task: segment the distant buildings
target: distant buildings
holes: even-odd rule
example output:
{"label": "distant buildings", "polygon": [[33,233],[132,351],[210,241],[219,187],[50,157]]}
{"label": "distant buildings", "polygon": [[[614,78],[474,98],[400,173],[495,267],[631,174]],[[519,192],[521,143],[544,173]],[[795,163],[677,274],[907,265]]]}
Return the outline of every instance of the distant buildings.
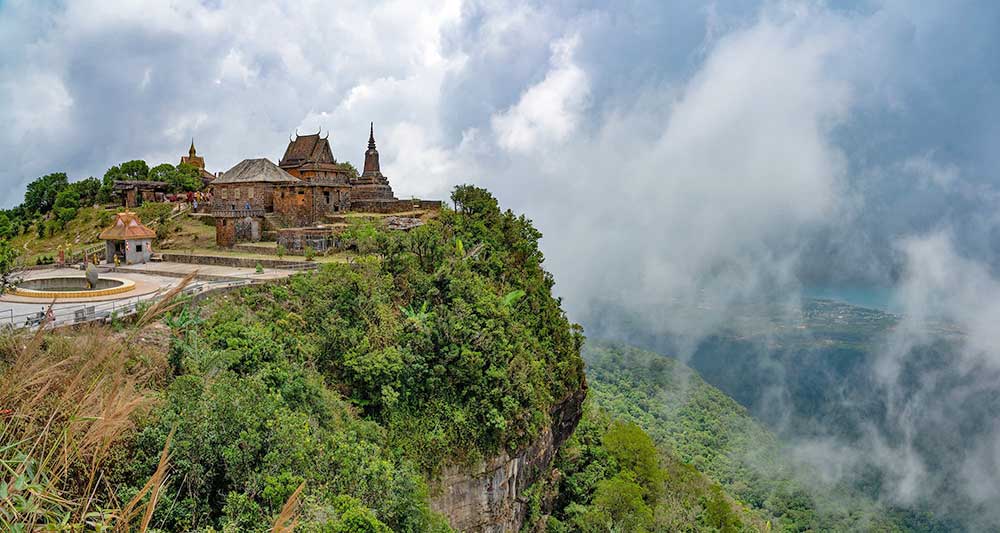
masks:
{"label": "distant buildings", "polygon": [[193,166],[198,169],[203,185],[209,185],[214,180],[216,176],[207,171],[205,167],[205,161],[203,157],[197,155],[194,143],[194,139],[192,139],[188,154],[188,156],[182,156],[180,160],[180,164],[188,164]]}
{"label": "distant buildings", "polygon": [[[327,137],[317,134],[297,136],[290,140],[283,156],[277,165],[265,158],[246,159],[213,180],[211,184],[212,213],[216,221],[216,240],[218,245],[228,247],[240,242],[261,240],[264,230],[311,227],[329,221],[331,216],[348,211],[380,213],[397,213],[419,208],[440,208],[440,202],[396,199],[386,177],[381,173],[372,124],[366,153],[363,173],[359,175],[348,165],[336,162]],[[190,157],[195,157],[193,142]]]}

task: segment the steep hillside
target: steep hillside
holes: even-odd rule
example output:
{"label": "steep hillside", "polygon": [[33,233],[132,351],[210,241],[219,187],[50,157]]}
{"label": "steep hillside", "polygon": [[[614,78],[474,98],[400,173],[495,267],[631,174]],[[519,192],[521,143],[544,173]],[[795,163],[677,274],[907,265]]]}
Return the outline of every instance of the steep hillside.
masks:
{"label": "steep hillside", "polygon": [[[989,438],[1000,402],[1000,387],[994,369],[959,364],[966,335],[948,323],[927,323],[918,343],[891,349],[899,317],[888,313],[830,300],[807,300],[792,314],[763,305],[747,305],[735,311],[730,321],[712,334],[693,339],[668,334],[639,314],[611,306],[585,319],[589,335],[605,336],[666,354],[683,349],[689,364],[708,382],[747,408],[748,412],[785,442],[806,444],[795,449],[814,456],[813,461],[822,465],[828,455],[837,452],[828,475],[838,492],[887,503],[901,523],[913,531],[977,531],[997,529],[1000,513],[989,499],[973,498],[978,486],[969,482],[970,467],[980,456],[969,446]],[[898,377],[887,381],[882,372],[887,360],[900,358]],[[917,492],[906,475],[915,474],[921,480]],[[976,468],[989,472],[991,461],[986,461]],[[899,464],[899,457],[910,454],[905,465]],[[699,322],[698,310],[687,310]],[[678,315],[685,310],[669,309]]]}
{"label": "steep hillside", "polygon": [[804,466],[792,463],[779,440],[750,416],[745,408],[700,378],[698,374],[675,359],[621,344],[588,341],[583,351],[590,385],[590,402],[613,417],[637,424],[649,433],[664,453],[696,469],[721,485],[732,498],[763,516],[772,518],[774,531],[873,531],[946,530],[929,516],[887,509],[858,491],[822,483],[819,476]]}
{"label": "steep hillside", "polygon": [[765,513],[751,509],[728,494],[725,488],[682,460],[665,446],[656,444],[651,436],[635,423],[614,416],[598,407],[596,402],[588,401],[583,419],[574,435],[558,453],[555,473],[535,496],[535,523],[553,533],[575,531],[596,532],[619,531],[642,532],[693,532],[697,531],[762,532],[771,531],[771,522]]}
{"label": "steep hillside", "polygon": [[[5,399],[0,461],[13,468],[0,487],[20,499],[6,498],[0,524],[96,523],[121,525],[124,516],[169,531],[205,530],[262,531],[295,518],[306,531],[438,531],[454,526],[472,531],[519,527],[525,513],[524,493],[546,472],[558,446],[575,428],[586,387],[579,350],[583,339],[551,294],[552,278],[544,269],[531,221],[500,210],[495,200],[483,189],[459,187],[453,196],[457,210],[410,232],[366,232],[368,253],[350,264],[330,264],[282,282],[170,307],[158,328],[102,327],[77,334],[55,333],[13,338],[3,344],[0,389]],[[497,505],[476,514],[477,523],[469,529],[454,475],[476,487],[481,464],[531,465],[495,492]],[[72,458],[57,469],[45,460],[53,454]]]}

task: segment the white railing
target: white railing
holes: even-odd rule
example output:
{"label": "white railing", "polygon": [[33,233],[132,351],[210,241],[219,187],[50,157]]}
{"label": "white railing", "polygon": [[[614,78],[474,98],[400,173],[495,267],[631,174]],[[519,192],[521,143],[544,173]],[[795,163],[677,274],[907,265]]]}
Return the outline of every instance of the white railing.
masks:
{"label": "white railing", "polygon": [[[152,294],[101,302],[81,303],[77,305],[62,305],[57,303],[49,313],[49,305],[39,304],[40,311],[16,314],[10,309],[0,311],[0,327],[11,329],[35,329],[45,322],[48,314],[51,320],[46,323],[46,327],[51,328],[94,321],[109,321],[114,318],[121,318],[135,314],[139,311],[141,302],[153,303],[169,290],[161,289]],[[191,296],[217,289],[253,284],[253,280],[198,281],[185,287],[181,294]]]}

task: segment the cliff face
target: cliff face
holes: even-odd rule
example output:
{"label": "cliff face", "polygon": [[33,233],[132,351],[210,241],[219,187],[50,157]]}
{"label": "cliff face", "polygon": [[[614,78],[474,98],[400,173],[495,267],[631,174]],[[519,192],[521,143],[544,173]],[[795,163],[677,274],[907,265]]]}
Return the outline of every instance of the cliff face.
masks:
{"label": "cliff face", "polygon": [[551,412],[552,423],[535,441],[512,456],[505,452],[471,467],[446,467],[432,492],[431,505],[433,510],[447,517],[451,526],[459,531],[473,533],[502,533],[520,531],[527,511],[527,503],[522,496],[526,489],[549,473],[552,460],[560,446],[573,432],[582,415],[582,407],[586,394],[586,383],[582,383],[581,388],[555,405]]}

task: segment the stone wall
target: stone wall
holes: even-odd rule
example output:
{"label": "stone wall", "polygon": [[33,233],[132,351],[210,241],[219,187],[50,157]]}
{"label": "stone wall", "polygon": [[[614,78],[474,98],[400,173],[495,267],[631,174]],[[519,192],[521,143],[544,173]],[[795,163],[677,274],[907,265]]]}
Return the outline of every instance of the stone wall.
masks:
{"label": "stone wall", "polygon": [[279,230],[277,239],[278,245],[282,246],[290,252],[298,253],[302,253],[307,245],[317,252],[322,252],[332,249],[341,249],[341,241],[333,230],[318,228],[289,228]]}
{"label": "stone wall", "polygon": [[255,268],[258,263],[264,268],[287,269],[311,269],[318,268],[318,264],[314,262],[293,261],[274,259],[260,259],[240,257],[198,255],[194,254],[164,253],[160,255],[163,261],[169,262],[247,268]]}
{"label": "stone wall", "polygon": [[232,222],[232,219],[223,217],[215,217],[216,229],[216,245],[223,247],[231,247],[236,244],[235,231],[235,226]]}
{"label": "stone wall", "polygon": [[352,199],[350,207],[352,211],[374,213],[397,213],[421,209],[425,210],[441,208],[441,201],[436,201],[409,199],[396,199],[390,200],[368,199]]}
{"label": "stone wall", "polygon": [[519,531],[524,524],[528,503],[523,495],[530,486],[547,478],[551,471],[552,460],[561,445],[573,432],[582,415],[582,408],[586,393],[586,383],[580,389],[556,405],[550,412],[552,422],[533,443],[512,455],[504,452],[472,467],[446,467],[432,489],[431,508],[447,518],[452,528],[468,533],[506,533]]}
{"label": "stone wall", "polygon": [[237,183],[216,184],[212,185],[212,210],[216,211],[245,209],[248,203],[251,209],[262,209],[268,212],[273,210],[273,194],[275,186],[271,183],[255,182]]}
{"label": "stone wall", "polygon": [[231,247],[237,243],[242,242],[258,242],[261,238],[261,229],[263,221],[263,217],[247,216],[233,216],[215,215],[216,231],[216,245],[223,247]]}
{"label": "stone wall", "polygon": [[274,192],[273,207],[274,211],[287,225],[298,226],[311,225],[323,220],[326,215],[349,210],[351,193],[348,185],[302,184],[277,187]]}

